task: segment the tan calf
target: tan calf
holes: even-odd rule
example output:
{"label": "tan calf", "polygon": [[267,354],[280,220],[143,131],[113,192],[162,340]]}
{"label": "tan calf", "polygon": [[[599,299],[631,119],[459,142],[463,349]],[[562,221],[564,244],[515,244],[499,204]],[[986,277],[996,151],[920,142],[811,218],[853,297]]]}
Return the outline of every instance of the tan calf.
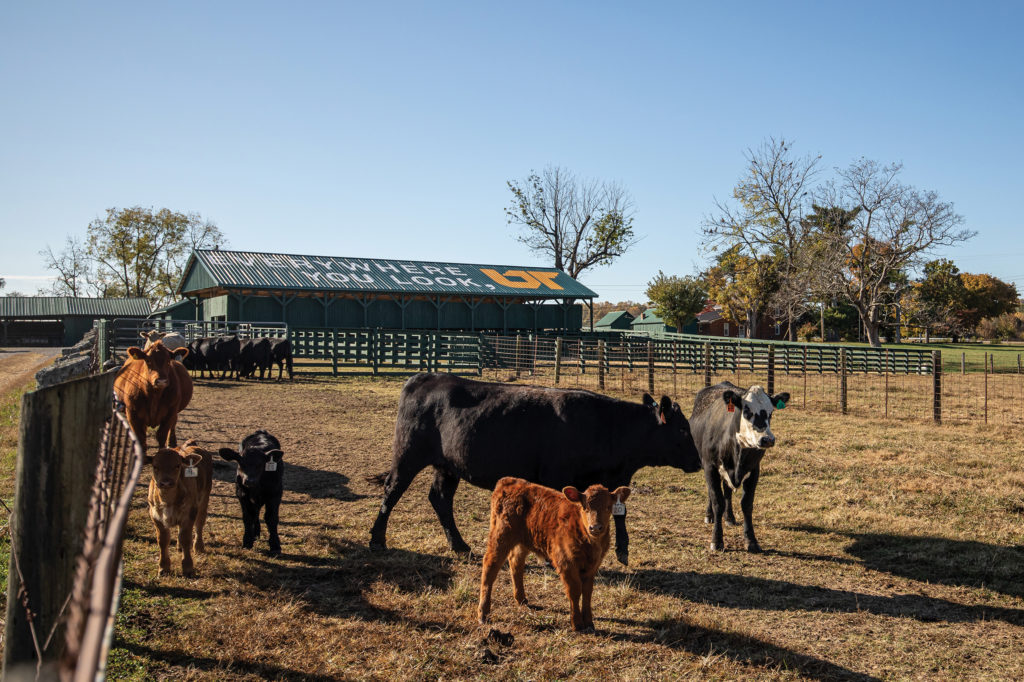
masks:
{"label": "tan calf", "polygon": [[178,449],[162,448],[154,455],[145,458],[152,466],[152,477],[149,484],[148,499],[150,516],[155,526],[160,550],[160,575],[170,574],[170,560],[169,545],[171,528],[178,527],[178,547],[182,557],[182,574],[188,578],[194,574],[192,552],[205,553],[203,535],[212,484],[212,453],[195,446],[196,440],[189,440]]}
{"label": "tan calf", "polygon": [[520,604],[527,604],[522,577],[527,557],[531,551],[550,561],[560,576],[570,603],[572,628],[577,631],[594,630],[591,602],[594,579],[610,543],[609,524],[614,502],[625,502],[631,492],[628,487],[620,487],[611,493],[601,485],[592,485],[582,493],[574,487],[565,487],[562,492],[512,477],[500,479],[492,494],[489,538],[482,571],[478,617],[481,624],[486,623],[490,610],[492,585],[507,557],[516,601]]}

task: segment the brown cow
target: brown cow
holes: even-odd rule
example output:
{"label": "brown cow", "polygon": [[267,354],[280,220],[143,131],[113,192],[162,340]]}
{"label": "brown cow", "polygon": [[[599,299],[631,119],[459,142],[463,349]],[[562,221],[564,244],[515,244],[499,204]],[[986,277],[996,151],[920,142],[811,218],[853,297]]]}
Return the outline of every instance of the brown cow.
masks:
{"label": "brown cow", "polygon": [[602,485],[592,485],[582,493],[572,486],[563,488],[562,492],[512,477],[504,477],[498,482],[492,495],[489,538],[482,571],[478,617],[481,624],[486,623],[490,609],[492,585],[507,557],[516,602],[526,604],[523,576],[527,556],[531,552],[549,560],[560,575],[570,602],[572,628],[577,631],[594,630],[591,600],[595,575],[609,547],[609,522],[614,502],[625,502],[631,491],[624,485],[610,492]]}
{"label": "brown cow", "polygon": [[114,396],[124,407],[126,416],[133,431],[145,449],[147,427],[157,427],[156,439],[159,447],[177,445],[175,429],[178,413],[189,404],[193,391],[193,384],[187,370],[174,358],[185,357],[188,353],[188,348],[179,348],[172,353],[158,340],[145,351],[135,346],[127,349],[128,356],[114,383]]}
{"label": "brown cow", "polygon": [[[152,473],[148,493],[149,514],[155,526],[160,550],[160,575],[170,574],[170,556],[169,552],[170,532],[173,527],[179,527],[178,546],[182,556],[182,574],[188,578],[194,574],[192,552],[205,553],[203,530],[206,521],[213,474],[212,453],[196,446],[196,441],[190,439],[178,449],[162,448],[154,455],[146,457],[146,461],[152,465]],[[193,545],[193,529],[196,537]]]}

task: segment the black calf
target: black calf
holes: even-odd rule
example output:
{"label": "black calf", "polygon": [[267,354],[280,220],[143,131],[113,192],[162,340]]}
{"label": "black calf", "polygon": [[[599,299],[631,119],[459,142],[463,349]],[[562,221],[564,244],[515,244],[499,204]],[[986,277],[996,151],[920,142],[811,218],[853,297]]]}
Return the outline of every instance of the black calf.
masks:
{"label": "black calf", "polygon": [[269,554],[274,555],[280,554],[281,549],[278,533],[279,510],[283,492],[283,453],[276,438],[263,429],[245,437],[241,444],[241,454],[230,448],[220,448],[219,455],[224,459],[236,462],[237,470],[235,493],[241,504],[244,529],[243,548],[252,549],[255,540],[260,534],[259,513],[261,507],[266,506],[264,518],[269,535]]}

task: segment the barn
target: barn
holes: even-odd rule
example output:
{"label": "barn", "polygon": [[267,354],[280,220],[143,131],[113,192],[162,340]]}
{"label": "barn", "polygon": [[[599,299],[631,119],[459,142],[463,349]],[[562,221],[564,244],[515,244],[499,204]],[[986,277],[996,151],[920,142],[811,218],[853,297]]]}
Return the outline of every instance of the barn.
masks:
{"label": "barn", "polygon": [[151,311],[150,302],[144,298],[39,297],[0,297],[0,345],[39,346],[73,346],[91,328],[97,319],[139,319],[147,317]]}
{"label": "barn", "polygon": [[284,323],[292,327],[361,328],[487,332],[533,331],[578,332],[583,328],[583,307],[589,308],[592,326],[595,293],[558,269],[544,267],[491,265],[299,255],[220,250],[197,250],[190,256],[177,291],[183,299],[156,316],[163,319],[181,320],[191,311],[194,321],[217,322]]}

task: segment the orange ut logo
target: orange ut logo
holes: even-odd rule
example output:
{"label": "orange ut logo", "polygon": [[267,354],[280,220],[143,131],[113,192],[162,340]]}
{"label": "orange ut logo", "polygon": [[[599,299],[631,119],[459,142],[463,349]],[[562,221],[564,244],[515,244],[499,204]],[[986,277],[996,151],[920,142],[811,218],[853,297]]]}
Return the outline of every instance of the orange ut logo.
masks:
{"label": "orange ut logo", "polygon": [[542,286],[555,290],[564,289],[553,281],[559,273],[550,271],[536,271],[510,270],[500,273],[492,269],[481,268],[481,272],[500,285],[518,289],[536,289]]}

